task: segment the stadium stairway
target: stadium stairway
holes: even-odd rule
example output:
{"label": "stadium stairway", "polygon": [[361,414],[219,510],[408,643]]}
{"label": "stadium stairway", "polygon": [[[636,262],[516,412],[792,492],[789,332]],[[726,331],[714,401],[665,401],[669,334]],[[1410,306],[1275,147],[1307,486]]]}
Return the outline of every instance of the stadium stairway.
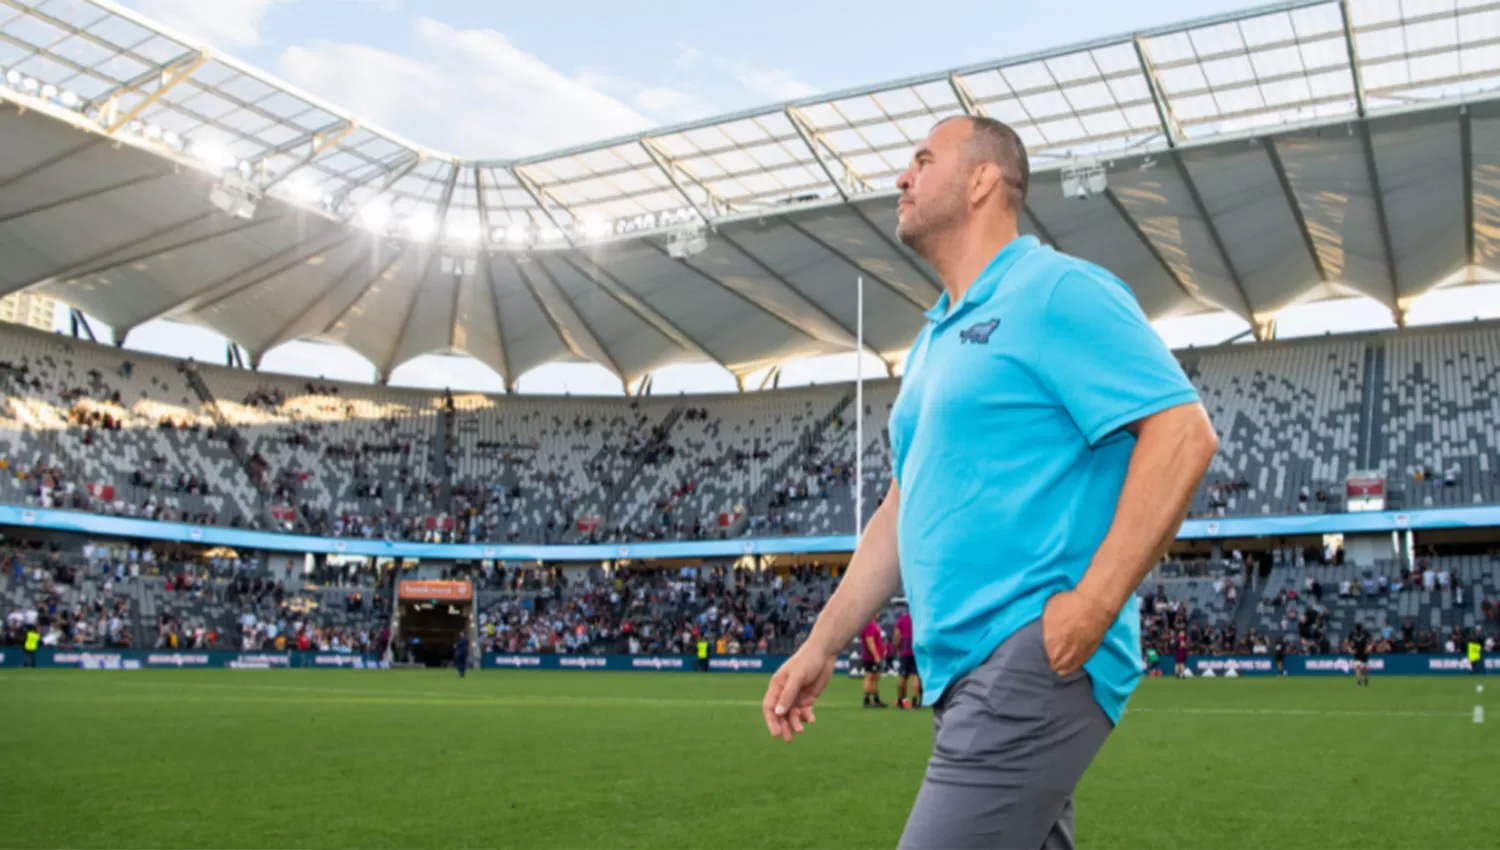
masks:
{"label": "stadium stairway", "polygon": [[822,442],[822,437],[832,424],[852,406],[855,397],[853,393],[846,393],[829,411],[806,428],[799,439],[796,451],[790,453],[763,481],[760,487],[745,501],[746,511],[744,522],[736,524],[741,529],[750,516],[765,517],[769,512],[773,494],[779,488],[784,486],[790,478],[793,469],[812,455],[812,449]]}
{"label": "stadium stairway", "polygon": [[[279,522],[272,514],[270,500],[266,498],[266,487],[252,472],[251,456],[246,452],[248,444],[239,430],[225,416],[216,398],[192,362],[185,362],[181,370],[188,384],[197,395],[219,429],[228,434],[228,445],[257,495],[258,504],[253,508],[262,528],[279,528]],[[304,532],[309,530],[295,501],[291,500],[290,507],[294,514],[294,526]]]}

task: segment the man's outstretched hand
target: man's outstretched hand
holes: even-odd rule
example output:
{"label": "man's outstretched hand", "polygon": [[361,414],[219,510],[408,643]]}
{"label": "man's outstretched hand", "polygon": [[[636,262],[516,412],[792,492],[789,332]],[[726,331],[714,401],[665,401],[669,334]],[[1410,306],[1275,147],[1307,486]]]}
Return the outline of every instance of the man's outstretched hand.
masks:
{"label": "man's outstretched hand", "polygon": [[805,729],[805,725],[815,722],[813,707],[816,700],[826,686],[835,669],[835,658],[812,652],[805,646],[781,666],[771,679],[763,703],[763,715],[771,735],[791,743],[794,734],[801,734]]}

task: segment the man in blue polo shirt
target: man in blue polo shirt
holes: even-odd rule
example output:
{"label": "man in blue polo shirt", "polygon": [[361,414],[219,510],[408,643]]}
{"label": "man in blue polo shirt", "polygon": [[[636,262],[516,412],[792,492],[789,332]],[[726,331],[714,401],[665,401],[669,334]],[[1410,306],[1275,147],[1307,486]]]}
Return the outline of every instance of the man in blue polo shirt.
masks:
{"label": "man in blue polo shirt", "polygon": [[1103,269],[1017,234],[1028,182],[1026,151],[1013,130],[992,119],[961,117],[938,123],[900,178],[898,237],[933,266],[945,288],[910,352],[903,384],[889,422],[895,479],[835,592],[803,647],[772,678],[762,709],[770,734],[788,741],[814,719],[813,704],[831,676],[837,651],[904,585],[912,613],[915,653],[927,703],[935,708],[934,752],[901,840],[901,847],[1072,847],[1072,790],[1120,717],[1141,672],[1135,588],[1170,545],[1218,442],[1189,380],[1149,324],[1126,285]]}

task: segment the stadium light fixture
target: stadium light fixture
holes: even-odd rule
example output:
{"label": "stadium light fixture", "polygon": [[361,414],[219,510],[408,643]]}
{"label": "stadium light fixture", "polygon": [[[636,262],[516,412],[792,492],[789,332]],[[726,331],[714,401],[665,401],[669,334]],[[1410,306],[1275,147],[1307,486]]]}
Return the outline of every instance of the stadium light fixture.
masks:
{"label": "stadium light fixture", "polygon": [[13,87],[19,87],[23,78],[19,72],[15,70],[9,70],[6,75],[5,78],[8,84]]}
{"label": "stadium light fixture", "polygon": [[287,190],[292,197],[299,201],[309,204],[316,203],[323,195],[321,188],[306,179],[298,179],[287,182]]}
{"label": "stadium light fixture", "polygon": [[80,105],[81,101],[79,97],[73,92],[68,90],[63,90],[59,99],[63,106],[71,109],[75,109]]}
{"label": "stadium light fixture", "polygon": [[539,230],[538,235],[539,241],[548,243],[558,241],[562,239],[563,235],[562,231],[555,227],[549,226],[545,226]]}
{"label": "stadium light fixture", "polygon": [[596,239],[611,235],[613,228],[609,221],[596,218],[586,218],[581,221],[579,227],[579,234],[587,239]]}
{"label": "stadium light fixture", "polygon": [[34,93],[40,88],[40,84],[35,78],[25,77],[21,83],[21,89],[25,92],[30,93]]}
{"label": "stadium light fixture", "polygon": [[360,223],[371,230],[383,231],[391,220],[392,212],[388,204],[377,202],[367,206],[360,211],[357,217]]}
{"label": "stadium light fixture", "polygon": [[183,140],[179,135],[172,131],[168,130],[162,135],[162,141],[172,148],[180,150],[183,145]]}
{"label": "stadium light fixture", "polygon": [[228,169],[234,167],[237,161],[233,153],[222,145],[211,141],[195,141],[191,143],[190,154],[204,164],[215,169]]}
{"label": "stadium light fixture", "polygon": [[529,239],[529,230],[524,224],[515,224],[510,227],[507,232],[507,240],[514,244],[523,244]]}
{"label": "stadium light fixture", "polygon": [[470,245],[475,244],[480,240],[481,232],[477,223],[468,221],[455,221],[445,226],[445,237],[452,242]]}
{"label": "stadium light fixture", "polygon": [[163,131],[159,126],[152,124],[147,124],[141,134],[148,140],[157,141],[162,137]]}
{"label": "stadium light fixture", "polygon": [[404,224],[407,234],[416,241],[425,242],[432,240],[437,231],[437,224],[430,214],[423,212],[418,212],[408,217]]}
{"label": "stadium light fixture", "polygon": [[56,86],[49,84],[41,86],[40,95],[43,99],[52,100],[58,96],[58,90]]}

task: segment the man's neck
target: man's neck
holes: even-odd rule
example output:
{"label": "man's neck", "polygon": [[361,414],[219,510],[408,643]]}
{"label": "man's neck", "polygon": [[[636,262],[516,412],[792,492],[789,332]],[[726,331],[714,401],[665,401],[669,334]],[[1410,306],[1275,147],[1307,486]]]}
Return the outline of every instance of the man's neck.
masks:
{"label": "man's neck", "polygon": [[957,305],[978,277],[997,255],[1019,235],[1014,223],[1002,228],[972,228],[954,233],[934,246],[934,250],[924,252],[938,275],[949,298],[949,308]]}

